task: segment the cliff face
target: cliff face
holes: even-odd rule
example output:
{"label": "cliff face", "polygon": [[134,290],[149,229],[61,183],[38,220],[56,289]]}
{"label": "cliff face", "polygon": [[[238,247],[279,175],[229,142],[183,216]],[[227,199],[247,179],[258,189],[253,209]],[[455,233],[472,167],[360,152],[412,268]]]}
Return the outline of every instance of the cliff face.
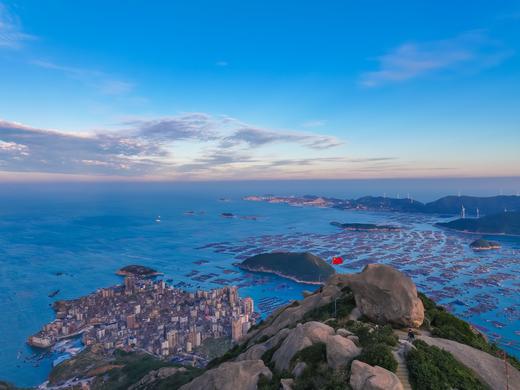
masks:
{"label": "cliff face", "polygon": [[[501,351],[487,343],[483,337],[466,323],[450,314],[430,300],[418,293],[412,280],[389,266],[373,264],[366,267],[362,273],[351,275],[333,275],[326,284],[304,298],[278,310],[251,331],[234,347],[221,357],[210,362],[204,371],[191,368],[173,368],[167,363],[140,356],[123,355],[117,358],[81,359],[73,367],[87,367],[83,371],[74,369],[72,375],[60,375],[59,384],[73,377],[88,384],[91,389],[119,389],[146,390],[159,389],[204,390],[305,389],[379,389],[383,390],[456,388],[463,389],[478,389],[495,388],[503,383],[505,365],[499,356]],[[520,373],[515,367],[508,364],[509,389],[517,389],[520,384]],[[413,327],[419,340],[413,344],[407,341],[408,327]],[[510,360],[517,368],[520,363]]]}

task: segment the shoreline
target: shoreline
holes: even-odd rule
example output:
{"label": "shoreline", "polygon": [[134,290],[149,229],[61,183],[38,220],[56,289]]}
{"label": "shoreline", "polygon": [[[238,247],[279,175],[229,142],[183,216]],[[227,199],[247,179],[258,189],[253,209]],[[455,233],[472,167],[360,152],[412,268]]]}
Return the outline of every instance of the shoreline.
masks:
{"label": "shoreline", "polygon": [[318,281],[306,281],[300,280],[295,277],[288,275],[284,274],[280,272],[268,269],[263,268],[254,269],[247,266],[240,264],[235,265],[240,269],[245,270],[251,272],[265,273],[272,274],[291,280],[297,283],[305,284],[316,285],[320,286],[325,284],[327,282],[325,281],[322,282]]}

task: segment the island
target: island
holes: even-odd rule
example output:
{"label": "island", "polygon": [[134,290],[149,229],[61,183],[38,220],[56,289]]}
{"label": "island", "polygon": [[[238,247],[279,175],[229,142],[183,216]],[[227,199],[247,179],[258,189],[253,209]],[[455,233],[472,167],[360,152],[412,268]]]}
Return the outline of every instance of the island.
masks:
{"label": "island", "polygon": [[122,276],[146,277],[152,277],[162,275],[162,273],[158,272],[154,269],[145,266],[139,265],[129,265],[119,269],[116,273],[117,275]]}
{"label": "island", "polygon": [[331,222],[331,225],[341,228],[345,230],[358,231],[400,231],[399,227],[394,226],[390,225],[383,225],[364,223],[349,223]]}
{"label": "island", "polygon": [[464,232],[485,234],[508,235],[520,235],[520,212],[504,212],[496,214],[477,218],[462,218],[449,222],[435,224],[438,226]]}
{"label": "island", "polygon": [[307,252],[300,253],[288,252],[277,252],[273,253],[264,253],[253,256],[246,259],[241,263],[237,264],[238,267],[244,270],[255,272],[261,272],[272,273],[292,280],[300,283],[315,284],[325,284],[329,277],[336,273],[334,268],[319,257]]}
{"label": "island", "polygon": [[501,248],[500,244],[496,242],[485,240],[487,239],[478,239],[476,240],[470,244],[470,246],[473,250],[478,251],[492,250],[499,249]]}

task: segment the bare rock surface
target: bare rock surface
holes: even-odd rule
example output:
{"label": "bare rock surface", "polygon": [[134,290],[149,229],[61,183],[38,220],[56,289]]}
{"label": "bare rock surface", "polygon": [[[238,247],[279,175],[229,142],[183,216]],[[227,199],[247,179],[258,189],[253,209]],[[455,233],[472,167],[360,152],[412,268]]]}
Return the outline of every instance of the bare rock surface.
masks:
{"label": "bare rock surface", "polygon": [[345,275],[348,280],[348,284],[354,293],[356,305],[360,312],[372,320],[379,323],[389,323],[400,326],[411,327],[419,327],[422,323],[424,319],[424,308],[422,302],[418,296],[416,287],[412,280],[404,274],[389,266],[381,264],[368,264],[361,273]]}
{"label": "bare rock surface", "polygon": [[350,386],[355,390],[403,390],[403,387],[397,376],[393,373],[379,366],[371,366],[358,360],[354,360],[351,367]]}
{"label": "bare rock surface", "polygon": [[346,365],[353,359],[361,353],[361,349],[356,346],[353,341],[349,339],[339,335],[332,335],[327,338],[326,345],[327,362],[329,367],[336,369]]}
{"label": "bare rock surface", "polygon": [[[455,341],[440,338],[425,336],[418,336],[418,338],[430,345],[432,345],[451,353],[455,359],[473,371],[478,378],[485,383],[492,389],[506,389],[506,367],[504,361],[485,352]],[[520,390],[520,372],[508,363],[507,368],[509,379],[509,390]]]}
{"label": "bare rock surface", "polygon": [[290,329],[284,328],[275,335],[270,338],[266,341],[262,343],[256,344],[250,347],[236,358],[236,361],[249,360],[256,360],[260,359],[265,352],[274,347],[283,339],[290,333]]}
{"label": "bare rock surface", "polygon": [[216,368],[207,371],[187,384],[183,385],[179,390],[256,390],[260,374],[272,379],[272,373],[264,364],[263,360],[247,360],[238,362],[229,362],[223,363]]}
{"label": "bare rock surface", "polygon": [[334,329],[329,326],[319,322],[311,321],[304,324],[298,324],[295,329],[294,327],[290,332],[281,345],[274,354],[272,358],[276,368],[279,371],[289,369],[290,363],[295,354],[301,350],[316,343],[321,342],[326,343],[329,336],[335,335]]}

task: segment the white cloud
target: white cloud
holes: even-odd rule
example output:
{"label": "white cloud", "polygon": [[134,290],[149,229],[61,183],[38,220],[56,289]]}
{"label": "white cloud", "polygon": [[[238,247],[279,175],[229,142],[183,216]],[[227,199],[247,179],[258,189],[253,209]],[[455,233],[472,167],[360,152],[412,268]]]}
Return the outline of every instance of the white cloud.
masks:
{"label": "white cloud", "polygon": [[104,72],[97,70],[59,64],[48,60],[37,59],[31,61],[31,64],[41,68],[60,72],[68,77],[79,81],[98,90],[100,93],[108,95],[124,95],[129,93],[134,89],[134,84],[126,81],[119,80]]}
{"label": "white cloud", "polygon": [[448,71],[463,72],[476,71],[499,64],[508,57],[512,55],[512,51],[506,48],[500,42],[490,39],[484,31],[479,30],[467,32],[453,38],[420,43],[409,42],[403,44],[377,59],[379,66],[377,70],[366,72],[361,75],[360,84],[366,87],[375,87],[386,84],[400,82],[416,78],[437,72]]}

